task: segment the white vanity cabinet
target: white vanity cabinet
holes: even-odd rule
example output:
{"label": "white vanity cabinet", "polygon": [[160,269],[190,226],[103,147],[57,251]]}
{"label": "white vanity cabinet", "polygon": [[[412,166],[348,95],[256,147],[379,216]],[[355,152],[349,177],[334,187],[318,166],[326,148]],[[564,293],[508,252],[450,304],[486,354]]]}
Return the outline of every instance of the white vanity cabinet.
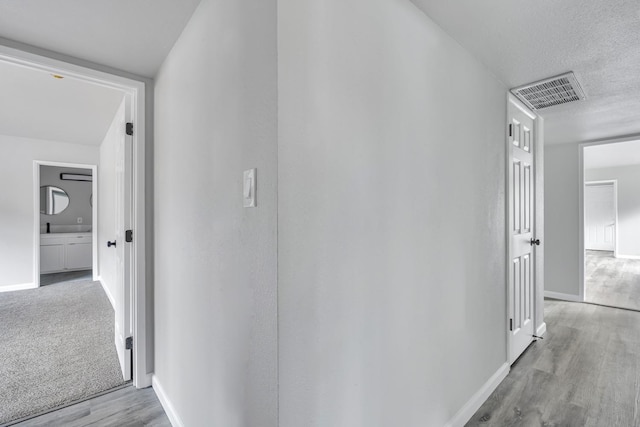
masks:
{"label": "white vanity cabinet", "polygon": [[49,235],[45,237],[41,234],[40,245],[40,272],[45,273],[61,271],[64,271],[65,259],[64,252],[65,254],[65,238],[54,238]]}
{"label": "white vanity cabinet", "polygon": [[46,273],[61,272],[66,271],[92,269],[92,233],[52,233],[50,234],[41,234],[40,243],[40,273]]}

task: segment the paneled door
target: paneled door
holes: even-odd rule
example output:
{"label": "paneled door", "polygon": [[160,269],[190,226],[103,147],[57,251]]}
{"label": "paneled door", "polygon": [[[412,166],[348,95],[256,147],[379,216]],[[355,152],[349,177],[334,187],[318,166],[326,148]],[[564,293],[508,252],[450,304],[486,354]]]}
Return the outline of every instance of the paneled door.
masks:
{"label": "paneled door", "polygon": [[614,251],[615,247],[616,207],[614,181],[606,182],[585,183],[584,195],[585,223],[585,249],[608,251]]}
{"label": "paneled door", "polygon": [[125,113],[119,117],[117,142],[115,148],[115,182],[116,198],[115,209],[116,267],[116,284],[117,290],[114,295],[115,309],[115,344],[124,380],[130,380],[132,376],[132,352],[131,339],[132,335],[131,320],[132,307],[131,286],[131,243],[127,242],[126,235],[126,230],[131,229],[132,219],[131,209],[132,187],[132,137],[125,132],[127,119],[130,115],[130,103],[128,99],[125,103]]}
{"label": "paneled door", "polygon": [[533,151],[535,147],[534,120],[513,102],[509,102],[509,122],[508,126],[509,142],[508,156],[509,162],[508,180],[509,184],[508,196],[510,252],[508,263],[508,296],[509,358],[511,364],[517,359],[533,340],[534,330],[535,288],[534,247],[540,243],[534,236],[535,202],[535,168]]}

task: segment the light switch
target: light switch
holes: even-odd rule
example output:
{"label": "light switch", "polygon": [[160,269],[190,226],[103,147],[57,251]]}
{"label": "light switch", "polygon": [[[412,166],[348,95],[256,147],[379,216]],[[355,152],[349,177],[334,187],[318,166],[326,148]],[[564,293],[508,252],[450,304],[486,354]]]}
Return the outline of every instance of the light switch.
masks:
{"label": "light switch", "polygon": [[243,205],[245,208],[252,207],[256,207],[256,168],[244,171],[243,180]]}

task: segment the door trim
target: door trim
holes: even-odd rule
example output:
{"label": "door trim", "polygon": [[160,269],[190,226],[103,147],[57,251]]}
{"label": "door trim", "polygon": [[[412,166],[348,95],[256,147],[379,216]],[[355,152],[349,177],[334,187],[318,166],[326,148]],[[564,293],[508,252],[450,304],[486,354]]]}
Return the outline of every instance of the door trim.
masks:
{"label": "door trim", "polygon": [[533,219],[532,235],[542,241],[542,245],[536,247],[534,261],[533,282],[533,328],[537,335],[539,331],[546,331],[542,310],[544,306],[544,278],[543,274],[544,266],[544,214],[543,210],[544,190],[542,183],[543,171],[543,148],[544,144],[543,129],[543,119],[531,111],[512,94],[508,92],[507,97],[505,128],[505,217],[505,237],[506,241],[505,274],[506,297],[505,302],[505,317],[504,321],[506,340],[506,359],[510,366],[517,358],[512,357],[512,343],[511,332],[509,328],[509,302],[511,298],[510,279],[510,273],[509,266],[511,262],[513,251],[510,234],[510,223],[509,198],[512,190],[510,184],[511,160],[510,156],[511,148],[508,126],[510,122],[509,108],[510,104],[532,119],[534,124],[534,138],[531,142],[534,162],[534,192],[533,203],[535,215]]}
{"label": "door trim", "polygon": [[0,43],[0,61],[81,80],[102,86],[120,90],[132,96],[132,111],[134,127],[133,140],[133,191],[132,214],[135,239],[132,244],[131,259],[132,278],[131,283],[131,311],[133,343],[133,384],[138,388],[151,386],[151,375],[147,361],[147,313],[147,299],[146,228],[146,171],[145,167],[147,128],[147,100],[146,83],[151,84],[151,80],[77,59],[16,43],[13,48]]}
{"label": "door trim", "polygon": [[[618,192],[618,187],[617,178],[612,180],[607,180],[585,181],[583,185],[588,186],[606,185],[613,184],[614,211],[615,219],[614,237],[614,257],[617,258],[618,256]],[[585,233],[584,227],[581,233]]]}
{"label": "door trim", "polygon": [[98,188],[98,166],[94,164],[82,164],[37,160],[33,160],[34,176],[33,184],[34,204],[34,247],[33,278],[34,288],[40,287],[40,199],[39,195],[40,183],[40,166],[50,166],[68,168],[88,169],[92,171],[92,191],[93,199],[92,206],[92,278],[94,281],[98,280],[99,272],[97,232],[98,228],[98,205],[99,201]]}

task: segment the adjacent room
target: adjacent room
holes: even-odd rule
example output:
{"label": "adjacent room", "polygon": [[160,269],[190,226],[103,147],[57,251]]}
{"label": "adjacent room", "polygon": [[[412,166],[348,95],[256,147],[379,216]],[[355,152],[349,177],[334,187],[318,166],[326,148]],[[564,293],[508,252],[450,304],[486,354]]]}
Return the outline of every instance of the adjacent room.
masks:
{"label": "adjacent room", "polygon": [[116,206],[115,181],[118,138],[122,140],[125,98],[123,92],[37,69],[0,61],[0,94],[0,149],[9,160],[0,170],[4,190],[0,196],[0,326],[0,424],[11,423],[86,399],[126,384],[129,379],[123,373],[115,343],[114,296],[117,292],[115,249],[106,243],[115,236]]}
{"label": "adjacent room", "polygon": [[57,166],[39,165],[40,217],[40,286],[63,282],[82,280],[93,280],[93,255],[92,232],[93,218],[92,169],[68,168]]}
{"label": "adjacent room", "polygon": [[590,145],[584,147],[584,199],[585,301],[610,306],[640,310],[640,141],[625,142]]}

